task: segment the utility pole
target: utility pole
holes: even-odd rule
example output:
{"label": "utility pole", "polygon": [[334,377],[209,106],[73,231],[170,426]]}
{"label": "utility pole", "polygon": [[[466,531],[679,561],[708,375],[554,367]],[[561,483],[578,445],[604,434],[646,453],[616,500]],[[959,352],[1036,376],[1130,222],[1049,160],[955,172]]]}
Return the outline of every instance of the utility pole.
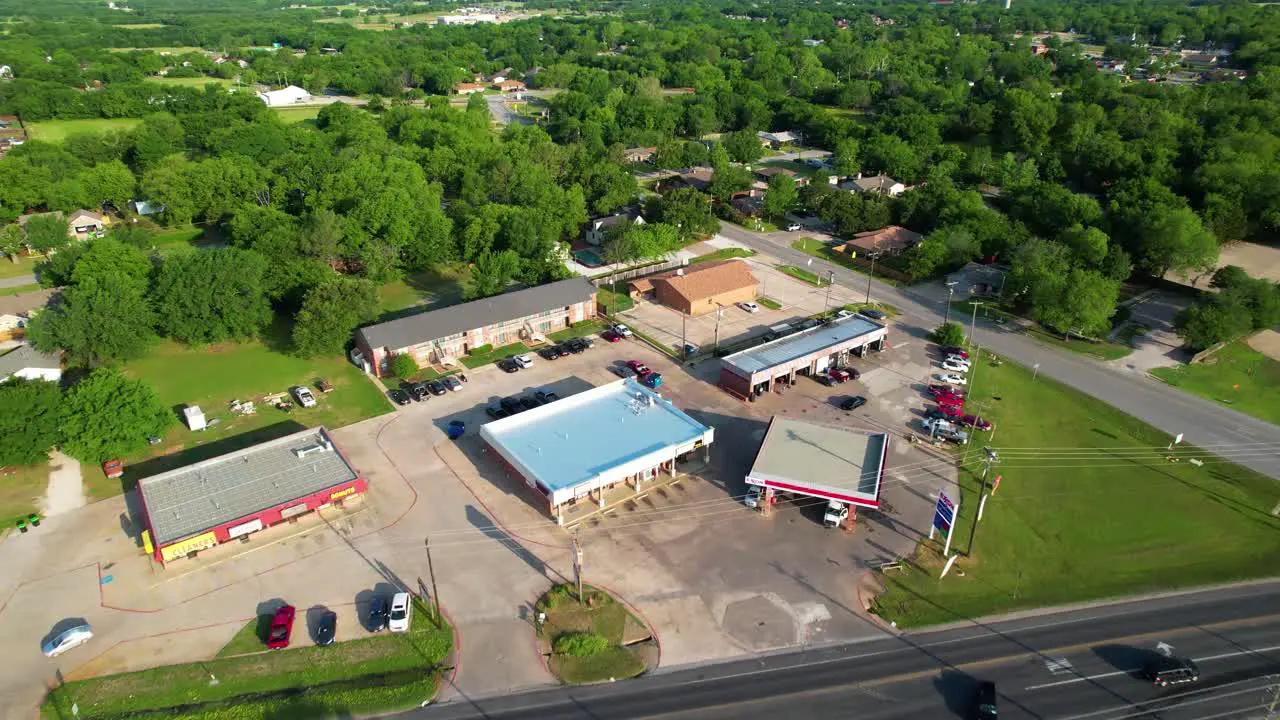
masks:
{"label": "utility pole", "polygon": [[578,532],[575,530],[572,542],[574,555],[573,560],[574,565],[575,581],[577,588],[578,602],[584,602],[582,588],[583,553],[579,541]]}
{"label": "utility pole", "polygon": [[984,462],[984,469],[981,478],[981,489],[979,495],[979,504],[975,511],[966,555],[971,555],[974,545],[978,521],[985,503],[987,495],[987,477],[992,465],[1000,460],[998,454],[994,449],[985,446],[984,450],[987,456]]}
{"label": "utility pole", "polygon": [[949,293],[944,315],[944,326],[949,322],[949,316],[951,305],[951,300],[954,294],[954,283],[947,283],[948,293]]}
{"label": "utility pole", "polygon": [[874,275],[875,262],[880,253],[876,251],[868,254],[871,261],[870,273],[868,276],[865,302],[870,305],[871,299],[871,291],[872,279]]}
{"label": "utility pole", "polygon": [[824,313],[829,309],[831,292],[834,282],[834,270],[829,270],[828,281],[828,287],[826,295],[826,300],[824,304]]}
{"label": "utility pole", "polygon": [[687,345],[687,314],[682,312],[682,329],[680,353],[681,358],[685,355],[685,348]]}
{"label": "utility pole", "polygon": [[970,344],[975,343],[976,323],[976,314],[979,306],[984,304],[983,302],[970,300],[972,307],[973,305],[973,310],[971,324]]}
{"label": "utility pole", "polygon": [[432,592],[431,605],[434,609],[435,621],[438,626],[441,620],[441,610],[440,599],[430,551],[429,536],[425,540],[426,553],[428,562],[429,575],[432,587]]}
{"label": "utility pole", "polygon": [[719,342],[720,322],[722,317],[723,305],[717,304],[716,319],[715,332],[714,347],[715,351],[719,349]]}

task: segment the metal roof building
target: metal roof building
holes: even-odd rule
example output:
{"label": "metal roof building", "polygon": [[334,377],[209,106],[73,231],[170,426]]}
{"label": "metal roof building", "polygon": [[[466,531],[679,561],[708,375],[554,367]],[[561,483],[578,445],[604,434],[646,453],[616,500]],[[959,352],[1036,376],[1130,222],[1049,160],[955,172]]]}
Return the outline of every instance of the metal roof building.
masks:
{"label": "metal roof building", "polygon": [[324,428],[303,431],[140,480],[137,487],[143,503],[147,528],[143,544],[163,562],[189,555],[367,490],[367,483],[336,446]]}
{"label": "metal roof building", "polygon": [[887,433],[864,433],[776,416],[771,421],[751,469],[746,477],[747,484],[867,507],[877,507],[886,464],[888,441]]}
{"label": "metal roof building", "polygon": [[797,374],[819,373],[843,361],[848,353],[862,354],[868,345],[877,350],[883,348],[887,331],[885,326],[860,315],[855,314],[848,317],[819,325],[722,358],[720,386],[742,397],[749,397],[770,390],[774,381],[785,378],[785,382],[792,382]]}
{"label": "metal roof building", "polygon": [[654,391],[629,378],[575,394],[543,406],[483,425],[479,434],[502,459],[509,470],[547,500],[550,513],[555,516],[559,505],[589,496],[593,492],[620,482],[637,483],[654,476],[658,470],[673,469],[676,456],[707,446],[714,440],[714,429],[701,424]]}

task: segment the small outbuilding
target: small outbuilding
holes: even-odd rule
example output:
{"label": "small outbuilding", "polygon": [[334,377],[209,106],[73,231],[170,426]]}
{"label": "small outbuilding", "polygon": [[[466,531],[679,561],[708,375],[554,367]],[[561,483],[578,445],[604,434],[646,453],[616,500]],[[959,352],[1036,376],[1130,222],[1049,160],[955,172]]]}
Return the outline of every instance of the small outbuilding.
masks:
{"label": "small outbuilding", "polygon": [[714,312],[717,308],[731,306],[737,303],[755,300],[759,283],[747,264],[739,259],[689,265],[670,271],[631,281],[629,287],[631,296],[635,298],[647,297],[687,315],[696,316]]}
{"label": "small outbuilding", "polygon": [[300,104],[309,102],[312,97],[310,93],[304,89],[293,85],[289,85],[283,89],[258,93],[258,97],[269,107],[276,107]]}

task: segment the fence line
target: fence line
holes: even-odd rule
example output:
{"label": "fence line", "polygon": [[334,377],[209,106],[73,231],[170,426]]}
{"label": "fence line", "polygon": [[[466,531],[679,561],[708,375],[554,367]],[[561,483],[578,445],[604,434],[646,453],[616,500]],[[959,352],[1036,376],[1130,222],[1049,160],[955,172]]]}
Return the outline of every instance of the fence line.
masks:
{"label": "fence line", "polygon": [[626,269],[606,276],[592,278],[591,282],[596,286],[611,285],[619,281],[626,280],[687,265],[687,260],[677,257],[669,260]]}

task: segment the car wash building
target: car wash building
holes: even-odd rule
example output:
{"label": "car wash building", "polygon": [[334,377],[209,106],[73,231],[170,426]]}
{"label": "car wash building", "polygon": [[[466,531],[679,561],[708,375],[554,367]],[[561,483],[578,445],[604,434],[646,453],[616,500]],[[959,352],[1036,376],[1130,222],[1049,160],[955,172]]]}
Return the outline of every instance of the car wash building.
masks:
{"label": "car wash building", "polygon": [[715,430],[698,422],[651,389],[629,377],[482,425],[479,436],[500,459],[510,475],[524,483],[557,521],[564,523],[564,506],[584,502],[601,502],[604,491],[624,483],[639,492],[645,484],[656,481],[660,473],[676,476],[676,459],[700,451],[706,459]]}
{"label": "car wash building", "polygon": [[280,523],[294,520],[317,509],[351,500],[368,490],[366,481],[341,452],[325,429],[316,427],[138,481],[146,528],[143,533],[144,549],[163,564],[198,553]]}
{"label": "car wash building", "polygon": [[752,399],[772,389],[777,382],[793,384],[797,375],[817,374],[848,361],[850,355],[862,356],[868,349],[879,351],[886,346],[886,327],[863,316],[855,314],[789,335],[725,357],[721,361],[720,387],[742,399]]}
{"label": "car wash building", "polygon": [[851,525],[857,507],[878,508],[886,466],[888,443],[888,433],[868,433],[775,416],[770,423],[746,479],[747,485],[763,488],[763,496],[758,506],[766,513],[770,512],[778,494],[785,493],[848,504],[851,511],[847,522]]}

